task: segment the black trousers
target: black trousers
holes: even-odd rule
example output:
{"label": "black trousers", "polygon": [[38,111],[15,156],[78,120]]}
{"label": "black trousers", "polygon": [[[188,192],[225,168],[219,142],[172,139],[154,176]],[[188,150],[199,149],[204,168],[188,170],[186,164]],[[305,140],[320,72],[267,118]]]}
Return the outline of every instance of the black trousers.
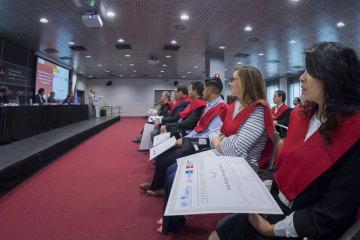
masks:
{"label": "black trousers", "polygon": [[182,157],[182,153],[181,149],[176,149],[178,150],[172,150],[168,152],[166,152],[160,155],[156,158],[156,165],[155,172],[153,178],[153,180],[151,186],[151,190],[155,190],[162,189],[164,186],[164,179],[166,171],[172,164],[176,163],[176,159]]}

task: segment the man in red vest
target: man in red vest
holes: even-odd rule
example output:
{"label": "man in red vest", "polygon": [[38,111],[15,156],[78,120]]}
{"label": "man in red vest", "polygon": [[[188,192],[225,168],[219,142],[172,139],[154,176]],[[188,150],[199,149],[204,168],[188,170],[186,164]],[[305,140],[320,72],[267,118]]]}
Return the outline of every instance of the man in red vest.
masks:
{"label": "man in red vest", "polygon": [[273,118],[273,124],[275,129],[279,132],[281,137],[285,137],[287,131],[277,126],[279,124],[284,126],[288,126],[290,114],[292,110],[292,108],[288,107],[285,103],[286,98],[286,94],[285,92],[281,90],[277,90],[274,94],[273,101],[276,105],[271,110]]}
{"label": "man in red vest", "polygon": [[[223,85],[220,79],[217,78],[206,81],[204,88],[203,95],[204,100],[208,102],[207,107],[203,111],[200,119],[197,125],[191,133],[187,135],[186,134],[185,138],[209,138],[209,133],[220,125],[221,121],[219,113],[227,104],[221,99],[220,95],[223,88]],[[182,139],[178,139],[176,145],[178,149],[167,152],[157,157],[156,163],[156,167],[155,172],[152,183],[144,183],[140,185],[140,189],[145,190],[149,196],[153,196],[155,197],[164,195],[162,189],[164,181],[164,176],[167,169],[170,166],[174,163],[176,163],[176,159],[182,157],[187,156],[182,154]]]}

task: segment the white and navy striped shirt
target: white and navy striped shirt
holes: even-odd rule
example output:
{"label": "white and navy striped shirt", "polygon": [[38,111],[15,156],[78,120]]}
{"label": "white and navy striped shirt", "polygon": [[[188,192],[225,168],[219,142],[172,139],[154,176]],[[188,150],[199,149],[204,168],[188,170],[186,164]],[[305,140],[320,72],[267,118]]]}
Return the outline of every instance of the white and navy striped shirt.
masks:
{"label": "white and navy striped shirt", "polygon": [[[247,118],[241,125],[238,130],[236,134],[228,137],[224,140],[220,142],[220,146],[222,154],[226,156],[232,156],[243,157],[247,161],[253,164],[258,165],[260,158],[268,140],[269,136],[266,130],[264,122],[264,114],[265,106],[261,105],[256,105],[252,112]],[[212,138],[220,137],[224,134],[220,130],[223,123],[221,123],[218,128],[213,130],[209,135],[210,142],[211,144]],[[236,102],[232,119],[241,111],[240,104],[239,102]],[[212,143],[211,145],[212,149],[213,147]]]}

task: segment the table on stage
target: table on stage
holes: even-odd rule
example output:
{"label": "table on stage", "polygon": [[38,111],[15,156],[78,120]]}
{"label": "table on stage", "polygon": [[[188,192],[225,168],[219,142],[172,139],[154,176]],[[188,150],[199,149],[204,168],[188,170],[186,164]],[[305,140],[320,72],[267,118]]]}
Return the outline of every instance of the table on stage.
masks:
{"label": "table on stage", "polygon": [[70,124],[76,123],[85,120],[89,120],[88,105],[53,105],[51,106],[28,106],[6,107],[0,107],[0,144],[3,144],[22,139],[44,132]]}

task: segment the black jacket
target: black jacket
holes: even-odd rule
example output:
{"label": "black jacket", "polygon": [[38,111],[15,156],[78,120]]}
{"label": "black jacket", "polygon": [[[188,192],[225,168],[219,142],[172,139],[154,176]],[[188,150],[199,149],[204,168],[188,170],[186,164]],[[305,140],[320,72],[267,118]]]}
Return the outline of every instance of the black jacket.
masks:
{"label": "black jacket", "polygon": [[36,96],[35,94],[34,103],[42,104],[41,103],[40,96],[42,99],[42,103],[45,103],[45,101],[44,97],[43,97],[38,94]]}
{"label": "black jacket", "polygon": [[[286,126],[290,125],[289,124],[289,120],[292,109],[293,110],[292,108],[288,108],[280,115],[276,121],[278,122],[276,123]],[[283,128],[276,126],[275,128],[278,133],[279,131],[280,137],[285,138],[286,136],[287,130]]]}
{"label": "black jacket", "polygon": [[165,116],[170,109],[170,107],[167,103],[166,105],[161,106],[161,110],[159,116]]}
{"label": "black jacket", "polygon": [[178,122],[178,121],[180,118],[179,113],[183,111],[190,102],[191,101],[184,101],[182,102],[181,102],[169,113],[164,116],[161,120],[162,124],[166,124],[171,123]]}
{"label": "black jacket", "polygon": [[[360,140],[358,140],[349,150],[336,161],[336,163],[323,173],[302,191],[298,195],[294,200],[290,210],[285,207],[279,199],[279,189],[274,180],[270,191],[272,195],[282,209],[286,216],[292,212],[295,211],[293,218],[296,231],[300,238],[308,237],[309,240],[334,240],[339,238],[355,221],[357,211],[360,205],[360,175],[358,171],[360,164],[359,158],[360,154]],[[276,217],[275,215],[270,215]]]}
{"label": "black jacket", "polygon": [[197,124],[201,117],[202,112],[205,107],[206,106],[204,106],[196,109],[192,112],[180,122],[170,123],[166,124],[166,128],[167,132],[170,132],[172,128],[183,129],[189,130],[193,130],[197,125]]}
{"label": "black jacket", "polygon": [[0,93],[0,103],[2,103],[2,102],[6,104],[9,103],[9,102],[6,96],[2,96]]}

